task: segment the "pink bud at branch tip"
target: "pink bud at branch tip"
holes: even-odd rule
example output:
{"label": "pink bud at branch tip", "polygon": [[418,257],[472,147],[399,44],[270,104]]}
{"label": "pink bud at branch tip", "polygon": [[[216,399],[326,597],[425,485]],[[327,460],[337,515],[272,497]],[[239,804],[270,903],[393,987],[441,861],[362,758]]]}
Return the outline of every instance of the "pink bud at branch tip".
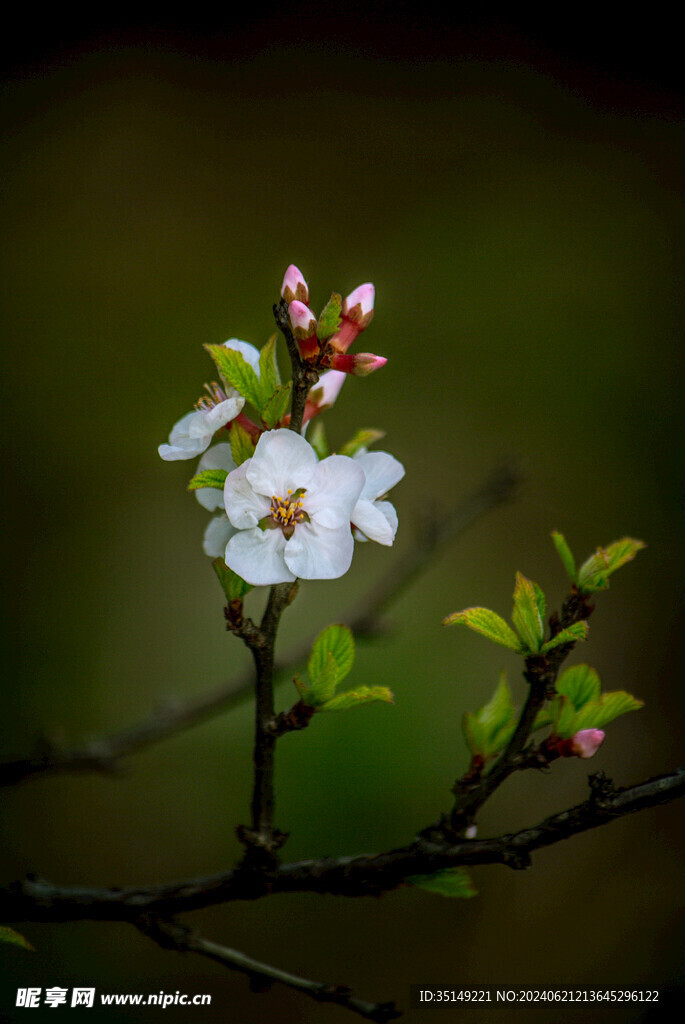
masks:
{"label": "pink bud at branch tip", "polygon": [[577,732],[569,741],[570,745],[571,753],[581,758],[586,759],[593,757],[605,739],[605,734],[602,730],[596,729],[588,729]]}
{"label": "pink bud at branch tip", "polygon": [[360,353],[356,354],[344,353],[335,353],[331,359],[331,365],[334,369],[360,376],[366,376],[378,369],[384,366],[387,362],[387,358],[368,353]]}
{"label": "pink bud at branch tip", "polygon": [[375,295],[374,285],[366,282],[358,287],[346,297],[343,303],[342,312],[343,317],[362,324],[362,329],[368,326],[373,315]]}
{"label": "pink bud at branch tip", "polygon": [[305,304],[309,302],[309,294],[307,282],[299,269],[294,265],[290,265],[285,272],[281,290],[281,296],[289,304],[296,300]]}

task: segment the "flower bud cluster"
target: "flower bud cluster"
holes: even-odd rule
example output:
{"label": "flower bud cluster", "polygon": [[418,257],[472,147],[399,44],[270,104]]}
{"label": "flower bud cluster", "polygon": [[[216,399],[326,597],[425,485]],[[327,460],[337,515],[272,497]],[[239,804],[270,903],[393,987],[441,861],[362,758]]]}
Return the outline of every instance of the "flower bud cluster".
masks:
{"label": "flower bud cluster", "polygon": [[309,307],[309,289],[304,277],[297,267],[290,265],[286,272],[280,294],[287,304],[290,322],[302,359],[319,369],[328,368],[360,376],[365,376],[385,365],[387,360],[371,353],[349,353],[348,350],[359,334],[369,326],[374,314],[375,289],[372,283],[361,284],[342,301],[340,325],[332,336],[322,340],[319,336],[317,318]]}

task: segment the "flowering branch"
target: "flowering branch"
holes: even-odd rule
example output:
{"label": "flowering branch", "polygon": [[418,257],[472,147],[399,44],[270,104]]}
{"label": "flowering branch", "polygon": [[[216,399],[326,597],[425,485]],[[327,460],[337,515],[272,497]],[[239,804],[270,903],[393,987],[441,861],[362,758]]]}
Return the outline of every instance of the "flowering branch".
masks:
{"label": "flowering branch", "polygon": [[292,331],[289,314],[289,304],[283,297],[278,305],[274,305],[273,310],[276,323],[285,339],[291,361],[293,377],[292,401],[289,428],[297,433],[301,433],[307,396],[310,390],[319,381],[319,373],[312,365],[303,361],[295,338]]}

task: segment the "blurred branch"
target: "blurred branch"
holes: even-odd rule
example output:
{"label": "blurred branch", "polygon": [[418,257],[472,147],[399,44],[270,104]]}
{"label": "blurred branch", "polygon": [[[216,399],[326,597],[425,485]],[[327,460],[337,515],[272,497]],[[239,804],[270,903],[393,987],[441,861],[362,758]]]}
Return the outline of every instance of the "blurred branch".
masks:
{"label": "blurred branch", "polygon": [[145,888],[107,889],[57,886],[32,876],[0,890],[0,922],[53,922],[83,920],[113,920],[135,922],[144,914],[174,915],[236,900],[250,900],[281,892],[312,892],[356,897],[381,894],[401,886],[412,875],[429,874],[448,867],[500,863],[518,870],[528,866],[533,852],[638,811],[685,796],[685,767],[627,788],[618,789],[600,772],[589,777],[591,795],[586,801],[519,832],[482,840],[464,840],[451,844],[429,840],[420,836],[408,845],[378,854],[296,862],[279,866],[267,875],[239,868],[220,875]]}
{"label": "blurred branch", "polygon": [[368,1020],[384,1024],[401,1016],[393,1003],[372,1003],[356,998],[346,986],[326,984],[309,980],[255,960],[236,950],[216,944],[175,921],[165,920],[152,915],[141,918],[137,923],[139,930],[166,949],[197,953],[233,970],[246,974],[254,991],[263,991],[278,983],[305,994],[317,1001],[335,1004],[358,1014]]}
{"label": "blurred branch", "polygon": [[[251,671],[227,684],[193,698],[169,701],[138,722],[124,729],[71,748],[49,748],[36,754],[0,762],[0,785],[12,785],[43,775],[90,772],[115,773],[122,758],[201,723],[240,703],[253,692],[253,675]],[[384,612],[403,591],[428,565],[440,549],[462,535],[488,512],[510,500],[521,478],[511,466],[505,465],[496,469],[480,488],[446,515],[435,515],[423,523],[414,543],[364,599],[340,619],[359,635],[371,635],[377,631]],[[291,650],[274,667],[275,674],[279,675],[305,660],[310,650],[312,637]]]}

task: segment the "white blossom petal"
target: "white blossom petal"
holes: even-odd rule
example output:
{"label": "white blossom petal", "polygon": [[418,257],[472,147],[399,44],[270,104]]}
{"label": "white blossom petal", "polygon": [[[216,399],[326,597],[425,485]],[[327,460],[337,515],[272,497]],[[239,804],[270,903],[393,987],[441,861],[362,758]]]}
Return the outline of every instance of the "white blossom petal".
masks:
{"label": "white blossom petal", "polygon": [[248,459],[241,466],[229,473],[224,486],[224,506],[228,517],[233,525],[238,529],[250,529],[256,527],[259,522],[269,514],[271,503],[267,497],[254,491],[246,476],[252,459]]}
{"label": "white blossom petal", "polygon": [[[232,456],[230,444],[226,443],[220,443],[207,450],[200,460],[196,470],[196,474],[208,469],[224,469],[229,473],[237,468]],[[195,495],[199,503],[209,511],[224,510],[224,498],[223,489],[211,487],[204,487],[196,490]]]}
{"label": "white blossom petal", "polygon": [[228,541],[235,534],[235,530],[224,513],[212,518],[206,528],[203,539],[203,550],[206,555],[212,558],[223,558]]}
{"label": "white blossom petal", "polygon": [[356,505],[351,518],[355,528],[362,533],[364,538],[357,535],[357,539],[368,539],[390,547],[393,544],[398,525],[398,517],[393,505],[386,501],[379,501],[373,502],[362,497]]}
{"label": "white blossom petal", "polygon": [[364,471],[366,480],[361,497],[372,501],[384,495],[404,477],[405,469],[399,461],[386,452],[377,452],[359,451],[354,457],[354,461],[360,465]]}
{"label": "white blossom petal", "polygon": [[305,439],[289,429],[282,428],[263,433],[257,444],[254,456],[243,465],[249,465],[247,472],[247,479],[255,491],[270,498],[274,496],[286,496],[288,489],[296,490],[302,487],[307,488],[313,473],[319,463],[315,452]]}
{"label": "white blossom petal", "polygon": [[252,585],[258,586],[294,581],[296,577],[284,561],[285,538],[283,532],[277,528],[264,530],[256,528],[237,532],[229,541],[226,547],[224,557],[227,566]]}
{"label": "white blossom petal", "polygon": [[348,523],[344,526],[337,529],[328,529],[314,522],[299,524],[290,540],[286,543],[284,556],[287,567],[298,577],[305,579],[333,579],[344,575],[350,567],[354,548],[354,540]]}
{"label": "white blossom petal", "polygon": [[208,410],[203,411],[199,414],[204,419],[201,425],[199,421],[193,428],[199,433],[202,429],[211,436],[219,429],[237,417],[246,402],[242,396],[236,394]]}
{"label": "white blossom petal", "polygon": [[236,391],[235,397],[228,398],[210,410],[196,410],[185,415],[173,427],[169,436],[169,443],[158,446],[158,451],[162,459],[169,461],[193,458],[203,453],[209,446],[215,432],[238,415],[246,402]]}
{"label": "white blossom petal", "polygon": [[321,461],[316,467],[303,503],[305,511],[321,526],[331,529],[348,526],[352,517],[352,512],[364,486],[365,479],[363,469],[351,458],[339,455],[332,455]]}

